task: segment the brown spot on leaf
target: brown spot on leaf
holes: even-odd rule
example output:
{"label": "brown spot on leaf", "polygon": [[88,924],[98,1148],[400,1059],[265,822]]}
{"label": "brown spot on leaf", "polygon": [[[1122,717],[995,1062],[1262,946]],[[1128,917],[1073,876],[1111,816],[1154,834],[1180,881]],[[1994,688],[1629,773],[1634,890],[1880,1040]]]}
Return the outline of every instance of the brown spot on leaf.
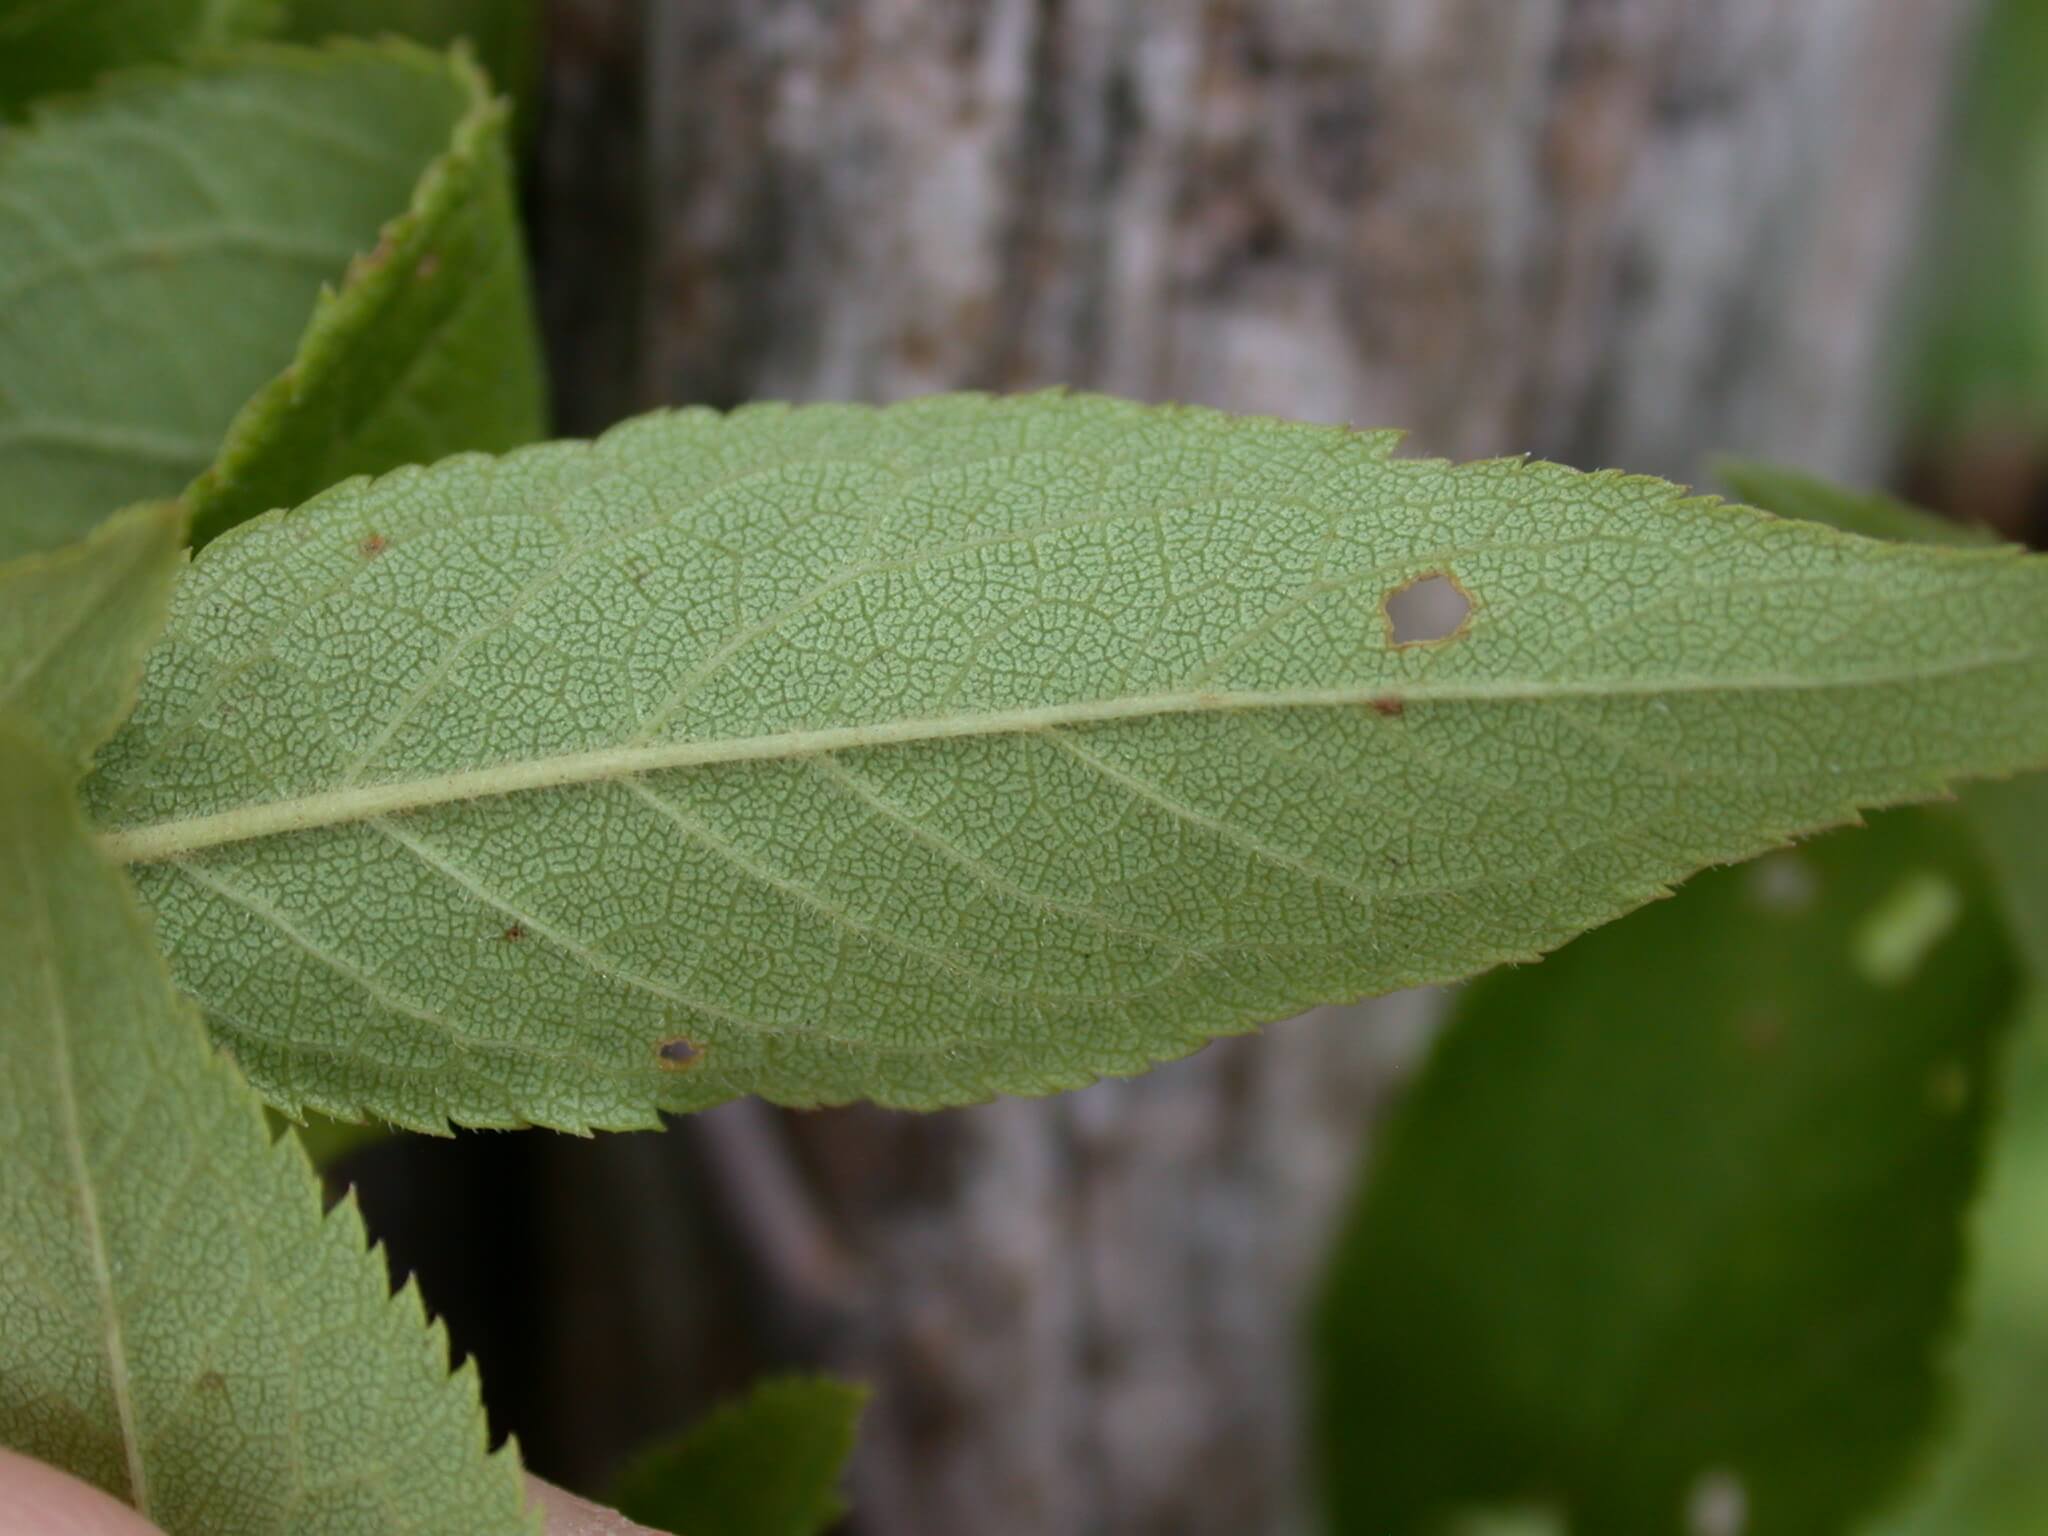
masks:
{"label": "brown spot on leaf", "polygon": [[361,555],[366,559],[375,559],[388,549],[389,543],[381,534],[373,532],[361,541],[359,548]]}
{"label": "brown spot on leaf", "polygon": [[226,1392],[226,1383],[223,1374],[216,1370],[207,1370],[197,1378],[196,1385],[200,1391],[224,1396]]}
{"label": "brown spot on leaf", "polygon": [[675,1071],[688,1070],[701,1060],[705,1048],[686,1038],[678,1036],[660,1042],[656,1049],[657,1060],[664,1070]]}
{"label": "brown spot on leaf", "polygon": [[501,937],[505,942],[516,942],[524,940],[529,932],[522,923],[515,922],[503,930]]}
{"label": "brown spot on leaf", "polygon": [[1370,701],[1370,705],[1374,712],[1383,717],[1398,718],[1403,714],[1405,706],[1402,699],[1392,696],[1381,696]]}
{"label": "brown spot on leaf", "polygon": [[417,263],[414,273],[415,278],[423,281],[432,279],[439,271],[442,263],[440,253],[429,250]]}

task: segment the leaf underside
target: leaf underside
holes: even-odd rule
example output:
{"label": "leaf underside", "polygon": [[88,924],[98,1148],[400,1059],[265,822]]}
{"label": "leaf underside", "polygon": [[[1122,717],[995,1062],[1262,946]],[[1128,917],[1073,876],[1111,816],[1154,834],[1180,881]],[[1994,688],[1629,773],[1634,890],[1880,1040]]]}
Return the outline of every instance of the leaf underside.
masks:
{"label": "leaf underside", "polygon": [[472,68],[401,43],[339,43],[320,50],[259,46],[176,70],[147,68],[114,76],[87,97],[59,102],[0,145],[0,557],[76,538],[120,504],[177,495],[205,471],[189,498],[199,541],[253,512],[302,500],[339,478],[471,448],[502,449],[532,438],[540,422],[537,371],[504,157],[504,115]]}
{"label": "leaf underside", "polygon": [[2019,966],[1961,816],[1933,809],[1898,813],[1745,868],[1706,874],[1675,897],[1570,946],[1538,967],[1488,976],[1467,992],[1426,1070],[1375,1152],[1370,1183],[1342,1239],[1316,1315],[1318,1432],[1333,1532],[1408,1536],[1471,1504],[1547,1501],[1585,1535],[1741,1529],[1753,1536],[1822,1536],[1847,1530],[1898,1482],[1935,1412],[1937,1347],[1953,1314],[1967,1208],[1981,1157],[1996,1049],[2019,992]]}
{"label": "leaf underside", "polygon": [[0,1442],[53,1463],[138,1506],[170,1535],[528,1532],[516,1458],[490,1453],[473,1371],[450,1374],[445,1334],[427,1324],[416,1290],[391,1296],[385,1264],[369,1251],[352,1201],[322,1215],[320,1186],[294,1136],[271,1140],[258,1099],[207,1040],[192,1007],[173,990],[126,884],[98,853],[67,792],[60,764],[25,739],[0,728],[0,1117]]}
{"label": "leaf underside", "polygon": [[[583,443],[403,471],[255,521],[204,551],[182,582],[133,720],[103,753],[87,796],[156,915],[177,976],[260,1087],[281,1105],[405,1122],[630,1126],[749,1091],[794,1104],[869,1098],[916,1108],[1074,1086],[1306,1007],[1527,959],[1654,896],[1691,872],[1969,775],[2048,760],[2048,565],[2007,551],[1892,547],[1697,499],[1663,482],[1511,461],[1457,466],[1392,458],[1395,438],[1090,398],[951,396],[894,407],[663,413]],[[1437,639],[1402,643],[1387,598],[1425,588],[1469,611]]]}

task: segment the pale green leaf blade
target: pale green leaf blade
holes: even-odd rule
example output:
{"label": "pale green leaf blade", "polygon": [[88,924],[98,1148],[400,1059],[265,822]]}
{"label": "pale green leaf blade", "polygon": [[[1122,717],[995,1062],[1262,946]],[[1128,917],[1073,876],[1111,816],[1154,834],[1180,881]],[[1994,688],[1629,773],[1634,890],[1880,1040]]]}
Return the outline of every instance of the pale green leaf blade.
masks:
{"label": "pale green leaf blade", "polygon": [[762,1381],[743,1397],[718,1409],[672,1442],[643,1452],[621,1476],[613,1503],[628,1518],[678,1536],[820,1536],[847,1512],[837,1486],[853,1447],[858,1421],[868,1395],[864,1387],[830,1378],[791,1376]]}
{"label": "pale green leaf blade", "polygon": [[212,466],[191,496],[200,541],[250,512],[295,503],[340,478],[471,448],[508,448],[538,431],[540,400],[529,304],[511,211],[502,104],[492,101],[473,67],[391,41],[307,49],[261,46],[180,70],[135,70],[46,112],[0,145],[0,555],[64,544],[123,503],[175,495]]}
{"label": "pale green leaf blade", "polygon": [[78,543],[50,553],[25,555],[0,565],[0,711],[29,723],[63,760],[81,767],[93,749],[108,737],[133,705],[145,654],[164,624],[184,542],[184,518],[176,504],[155,504],[128,508]]}
{"label": "pale green leaf blade", "polygon": [[1475,982],[1379,1146],[1318,1304],[1313,1351],[1324,1489],[1337,1535],[1429,1533],[1448,1511],[1475,1504],[1550,1501],[1576,1536],[1740,1530],[1747,1536],[1823,1536],[1846,1529],[1896,1487],[1935,1416],[1938,1357],[1963,1264],[1962,1217],[1978,1176],[1997,1050],[2020,989],[2019,967],[1968,832],[1951,810],[1898,813],[1737,870],[1721,871],[1530,968]]}
{"label": "pale green leaf blade", "polygon": [[[1691,873],[1950,780],[2048,761],[2048,563],[2009,552],[1893,547],[1684,496],[1662,482],[1512,462],[1457,466],[1391,458],[1392,438],[1073,396],[654,415],[605,437],[345,486],[208,548],[186,578],[136,711],[87,792],[162,923],[177,972],[263,1090],[283,1105],[403,1121],[628,1126],[747,1091],[795,1104],[869,1097],[919,1107],[1082,1084],[1326,1000],[1460,976],[1553,947]],[[1470,596],[1468,621],[1442,640],[1395,644],[1386,599],[1455,582]]]}
{"label": "pale green leaf blade", "polygon": [[124,66],[167,60],[263,34],[279,20],[278,0],[0,0],[0,117],[14,113],[39,96],[82,88],[106,71]]}
{"label": "pale green leaf blade", "polygon": [[508,1450],[490,1456],[473,1371],[450,1373],[445,1339],[410,1288],[395,1297],[350,1201],[323,1216],[319,1186],[295,1137],[270,1138],[259,1103],[172,988],[124,879],[99,855],[66,789],[61,766],[24,737],[0,730],[0,1053],[0,1442],[52,1462],[133,1503],[174,1536],[240,1536],[245,1533],[527,1532],[517,1462]]}

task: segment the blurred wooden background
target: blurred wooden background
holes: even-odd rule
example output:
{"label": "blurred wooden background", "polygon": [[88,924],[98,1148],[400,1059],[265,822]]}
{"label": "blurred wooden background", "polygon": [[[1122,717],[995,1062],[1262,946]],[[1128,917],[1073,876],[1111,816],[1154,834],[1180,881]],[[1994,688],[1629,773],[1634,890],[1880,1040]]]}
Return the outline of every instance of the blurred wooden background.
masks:
{"label": "blurred wooden background", "polygon": [[[1894,409],[1885,365],[1973,0],[567,0],[552,0],[530,208],[561,429],[586,434],[647,406],[1071,385],[1321,420],[1411,427],[1415,450],[1465,456],[1522,453],[1699,479],[1708,453],[1728,449],[1867,480],[1888,469]],[[1429,999],[1405,998],[1300,1019],[1122,1084],[921,1118],[857,1109],[800,1115],[734,1105],[660,1135],[577,1140],[528,1134],[384,1143],[349,1161],[374,1224],[484,1366],[494,1414],[544,1474],[599,1491],[622,1453],[771,1365],[805,1362],[854,1372],[878,1386],[854,1476],[855,1530],[874,1536],[1238,1536],[1308,1529],[1297,1407],[1298,1307],[1376,1115],[1426,1034]]]}

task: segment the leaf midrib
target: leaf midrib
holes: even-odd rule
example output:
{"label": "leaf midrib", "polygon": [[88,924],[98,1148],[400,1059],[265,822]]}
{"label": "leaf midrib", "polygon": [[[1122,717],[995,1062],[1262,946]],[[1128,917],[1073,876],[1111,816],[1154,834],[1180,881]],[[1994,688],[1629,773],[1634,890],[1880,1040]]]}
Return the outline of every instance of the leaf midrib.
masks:
{"label": "leaf midrib", "polygon": [[343,788],[107,831],[101,835],[104,852],[123,864],[163,862],[224,845],[397,815],[441,805],[541,790],[618,781],[653,772],[786,759],[967,737],[1029,734],[1070,726],[1102,725],[1168,715],[1312,708],[1404,707],[1411,704],[1583,699],[1714,692],[1764,693],[1893,686],[1985,671],[2037,659],[2023,649],[1902,668],[1812,676],[1769,674],[1564,682],[1524,679],[1436,684],[1412,683],[1314,689],[1179,691],[745,736],[637,744],[545,756],[447,773]]}

